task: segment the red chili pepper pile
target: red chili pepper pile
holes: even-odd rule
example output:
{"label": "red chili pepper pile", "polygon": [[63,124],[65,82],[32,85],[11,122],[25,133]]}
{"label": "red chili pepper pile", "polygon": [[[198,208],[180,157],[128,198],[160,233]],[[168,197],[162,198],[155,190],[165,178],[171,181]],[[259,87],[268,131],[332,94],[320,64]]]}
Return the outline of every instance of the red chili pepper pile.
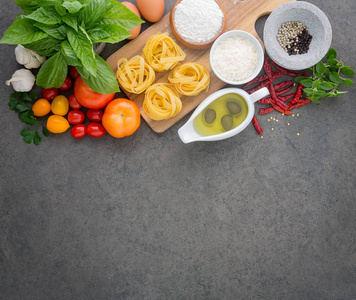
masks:
{"label": "red chili pepper pile", "polygon": [[[262,98],[258,102],[262,104],[269,104],[269,107],[259,108],[259,114],[267,114],[275,110],[280,112],[285,115],[291,114],[291,110],[298,108],[312,101],[309,99],[300,100],[303,93],[304,85],[299,84],[296,92],[284,95],[287,92],[291,90],[294,86],[294,80],[288,80],[274,85],[273,83],[274,79],[283,75],[286,75],[294,77],[301,76],[301,74],[288,70],[280,66],[273,61],[270,62],[269,58],[265,56],[264,65],[265,74],[254,79],[243,86],[245,88],[253,83],[259,83],[258,85],[246,91],[250,94],[264,87],[268,87],[270,91],[270,96]],[[255,116],[253,122],[257,132],[261,134],[263,131]],[[272,64],[277,70],[278,71],[272,71]],[[306,76],[305,71],[302,76]]]}

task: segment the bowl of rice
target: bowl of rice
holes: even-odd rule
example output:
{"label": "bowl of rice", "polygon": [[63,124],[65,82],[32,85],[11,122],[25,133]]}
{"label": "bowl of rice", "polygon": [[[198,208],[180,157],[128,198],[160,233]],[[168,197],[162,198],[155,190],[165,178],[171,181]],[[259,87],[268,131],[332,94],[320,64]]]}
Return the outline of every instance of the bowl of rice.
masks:
{"label": "bowl of rice", "polygon": [[263,66],[264,52],[260,43],[254,36],[247,32],[239,30],[232,30],[221,35],[214,43],[210,51],[210,64],[215,75],[221,80],[228,84],[235,85],[239,85],[244,84],[255,78],[260,72]]}

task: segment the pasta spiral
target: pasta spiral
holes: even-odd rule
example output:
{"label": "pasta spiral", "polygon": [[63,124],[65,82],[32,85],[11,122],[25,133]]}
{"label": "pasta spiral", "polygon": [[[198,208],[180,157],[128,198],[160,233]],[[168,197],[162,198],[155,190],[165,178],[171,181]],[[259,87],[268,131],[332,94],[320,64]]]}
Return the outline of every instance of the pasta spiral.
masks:
{"label": "pasta spiral", "polygon": [[154,70],[158,72],[162,72],[171,69],[175,67],[179,61],[183,61],[187,55],[183,51],[169,36],[167,32],[165,33],[158,33],[149,37],[143,50],[143,55],[145,59],[148,63]]}
{"label": "pasta spiral", "polygon": [[152,119],[157,121],[171,118],[177,115],[181,111],[182,107],[182,103],[179,97],[177,92],[174,88],[174,84],[164,83],[156,83],[147,89],[144,100],[143,104],[143,108],[147,115]]}
{"label": "pasta spiral", "polygon": [[155,80],[155,73],[153,69],[148,65],[142,57],[137,55],[129,60],[129,61],[125,58],[123,58],[118,61],[118,65],[117,78],[121,86],[127,91],[131,93],[139,94],[145,91]]}
{"label": "pasta spiral", "polygon": [[210,82],[210,76],[209,72],[205,66],[199,63],[185,63],[173,69],[168,78],[170,82],[174,84],[178,92],[184,95],[191,96],[199,95],[198,94],[205,89],[208,90]]}

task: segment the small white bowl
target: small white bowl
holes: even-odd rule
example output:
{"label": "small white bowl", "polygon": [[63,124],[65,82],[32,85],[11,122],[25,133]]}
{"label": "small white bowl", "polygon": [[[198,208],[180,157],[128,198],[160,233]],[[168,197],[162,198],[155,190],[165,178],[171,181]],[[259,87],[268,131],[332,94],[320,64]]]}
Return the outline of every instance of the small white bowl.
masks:
{"label": "small white bowl", "polygon": [[[246,83],[250,81],[256,77],[260,72],[263,66],[264,54],[263,48],[258,40],[254,36],[249,33],[245,31],[237,30],[233,30],[225,33],[218,37],[212,46],[210,53],[210,64],[212,69],[214,73],[219,79],[228,84],[233,85],[241,85]],[[258,62],[256,67],[253,73],[247,78],[243,80],[239,81],[232,81],[227,79],[221,75],[219,73],[216,69],[214,65],[213,58],[213,54],[215,50],[219,43],[226,39],[231,37],[241,37],[250,40],[255,47],[258,54]]]}

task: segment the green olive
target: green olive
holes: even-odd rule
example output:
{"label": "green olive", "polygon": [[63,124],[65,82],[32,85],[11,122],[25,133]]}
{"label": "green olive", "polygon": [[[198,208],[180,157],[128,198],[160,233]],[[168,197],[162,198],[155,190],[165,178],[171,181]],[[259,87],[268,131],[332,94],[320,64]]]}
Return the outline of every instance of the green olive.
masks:
{"label": "green olive", "polygon": [[223,126],[224,131],[228,131],[232,129],[233,127],[233,117],[230,115],[224,115],[221,120],[222,128]]}
{"label": "green olive", "polygon": [[207,124],[211,124],[215,121],[216,117],[216,111],[213,109],[207,109],[204,113],[204,120]]}
{"label": "green olive", "polygon": [[237,103],[234,101],[228,101],[226,104],[226,106],[228,110],[232,115],[236,115],[240,113],[241,111],[241,106]]}

